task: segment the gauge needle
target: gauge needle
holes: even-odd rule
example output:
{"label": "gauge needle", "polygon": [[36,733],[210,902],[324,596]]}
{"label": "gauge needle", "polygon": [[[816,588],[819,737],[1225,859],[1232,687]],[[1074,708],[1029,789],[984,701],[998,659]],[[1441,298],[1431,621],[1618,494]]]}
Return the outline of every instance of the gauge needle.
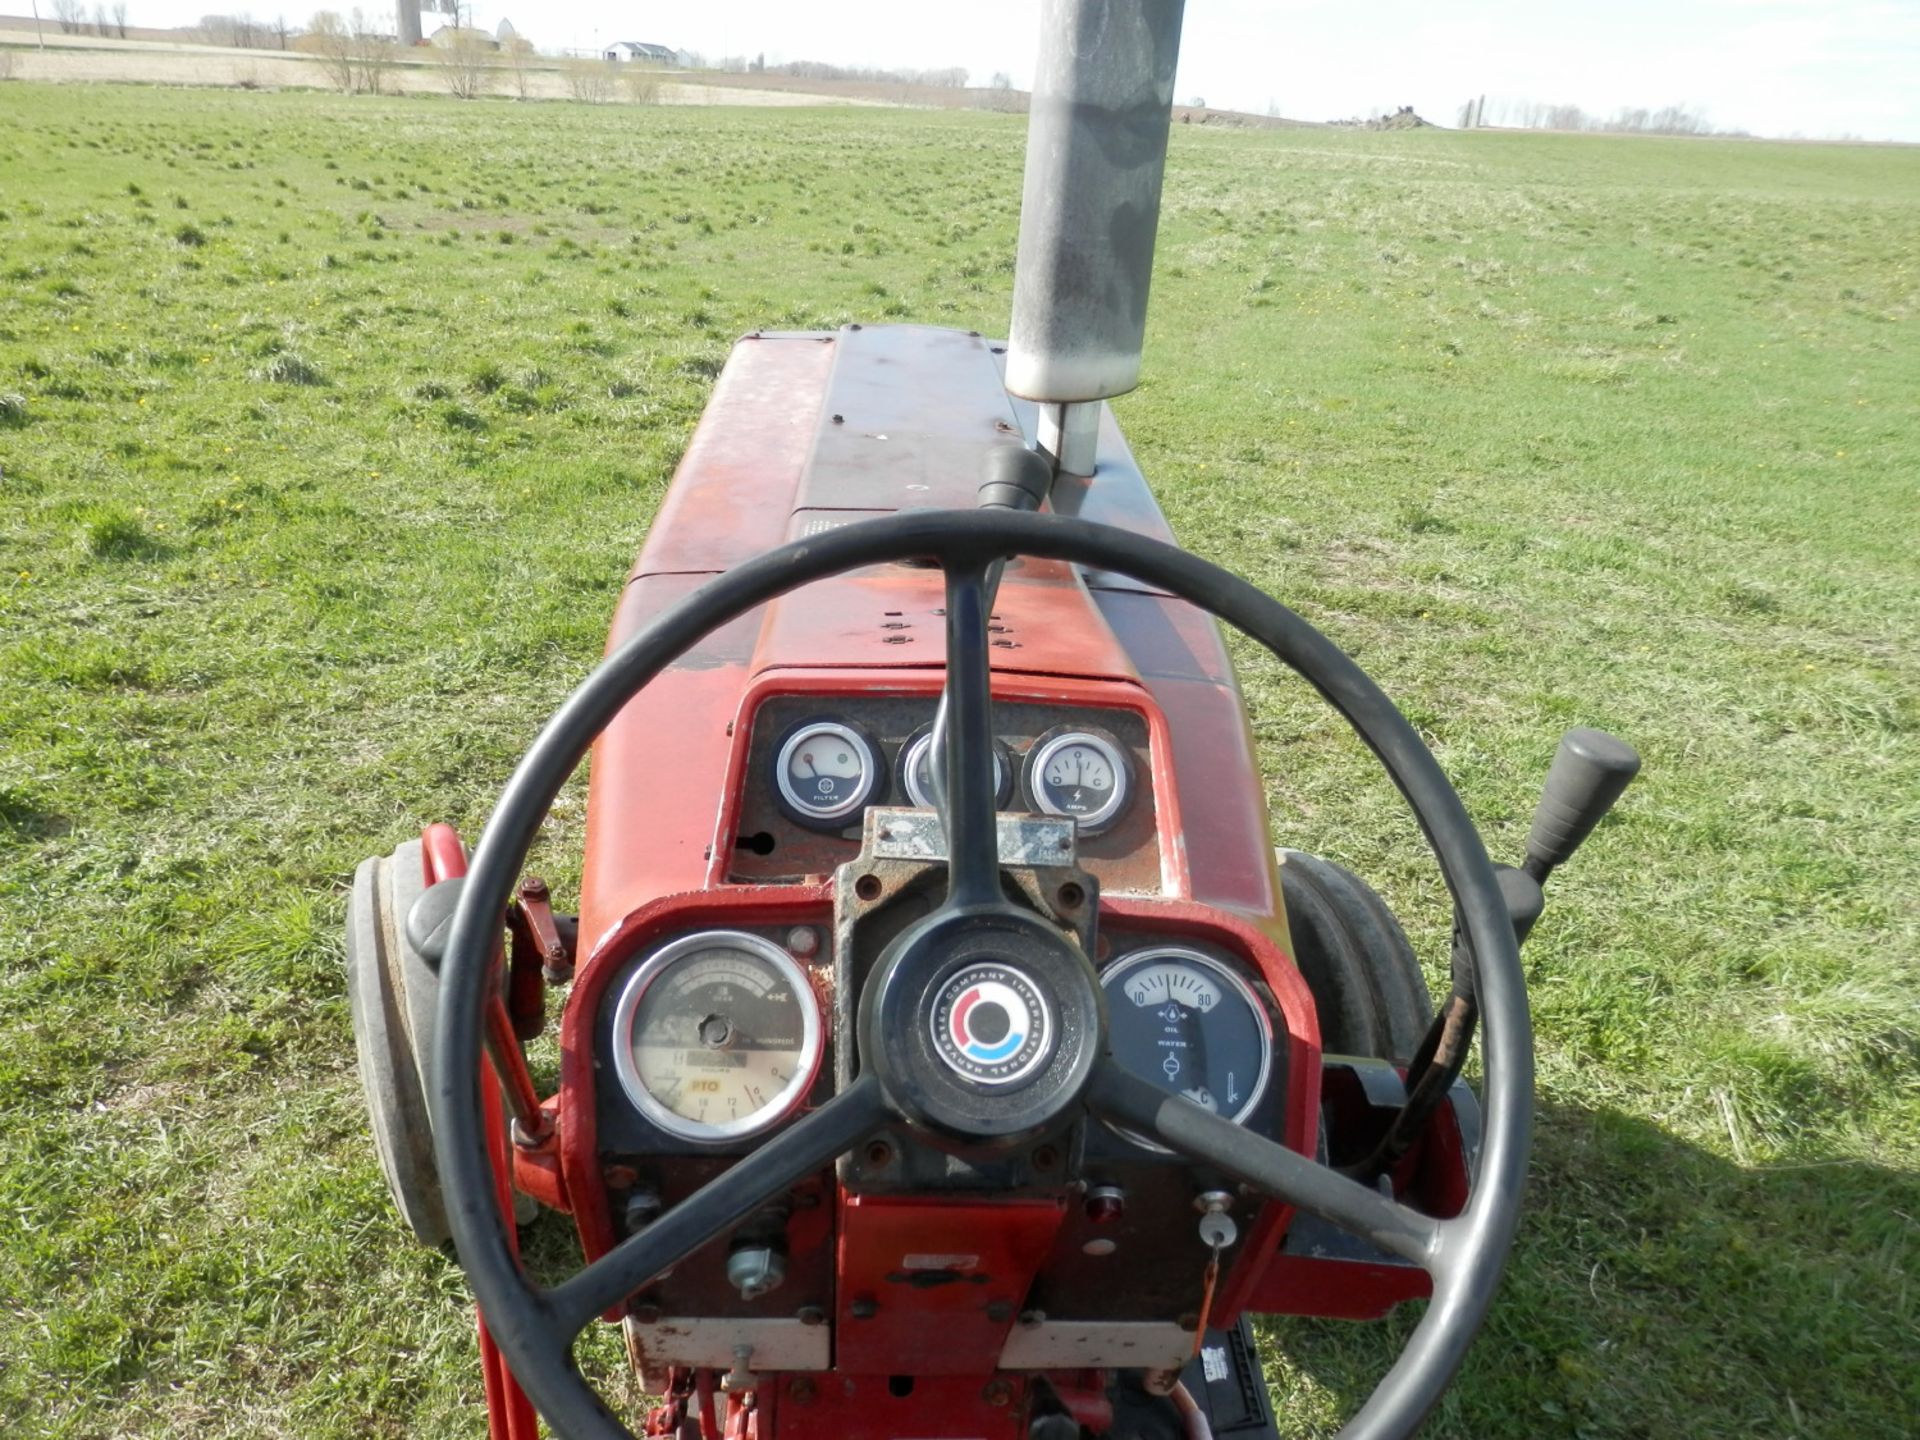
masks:
{"label": "gauge needle", "polygon": [[800,762],[808,766],[806,774],[810,776],[818,773],[814,765],[813,757],[810,752],[803,752],[799,758]]}

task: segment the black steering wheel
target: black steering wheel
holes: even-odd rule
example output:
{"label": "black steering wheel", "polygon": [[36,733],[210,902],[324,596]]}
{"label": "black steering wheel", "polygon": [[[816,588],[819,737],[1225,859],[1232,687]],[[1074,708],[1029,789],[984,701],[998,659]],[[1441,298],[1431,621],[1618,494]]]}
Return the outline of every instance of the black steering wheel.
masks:
{"label": "black steering wheel", "polygon": [[[573,1440],[632,1440],[574,1364],[573,1344],[588,1323],[885,1125],[903,1123],[977,1142],[1031,1134],[1089,1112],[1361,1236],[1430,1272],[1434,1297],[1395,1365],[1341,1434],[1351,1440],[1409,1435],[1454,1375],[1494,1293],[1516,1227],[1532,1122],[1531,1026],[1514,930],[1479,835],[1431,753],[1396,707],[1348,656],[1299,616],[1234,575],[1174,547],[1126,532],[1056,515],[929,509],[863,522],[788,544],[731,570],[659,617],[615,652],[569,697],[516,769],[475,851],[444,954],[432,1105],[438,1164],[458,1253],[491,1330],[520,1383],[556,1432]],[[858,1080],[562,1284],[543,1289],[521,1270],[497,1206],[483,1129],[480,1084],[482,1020],[501,914],[548,808],[599,733],[640,689],[708,632],[801,585],[858,567],[933,558],[946,583],[948,892],[944,905],[893,942],[860,998]],[[1475,960],[1484,1025],[1484,1140],[1471,1197],[1459,1216],[1439,1221],[1126,1072],[1108,1054],[1104,1011],[1092,964],[1049,927],[1005,899],[999,875],[989,682],[989,569],[1004,557],[1024,554],[1122,573],[1180,596],[1255,638],[1318,690],[1376,755],[1413,810],[1450,888],[1461,933]],[[1028,1084],[968,1085],[927,1046],[898,1038],[924,1035],[946,978],[999,946],[1018,945],[1022,967],[1063,1016]]]}

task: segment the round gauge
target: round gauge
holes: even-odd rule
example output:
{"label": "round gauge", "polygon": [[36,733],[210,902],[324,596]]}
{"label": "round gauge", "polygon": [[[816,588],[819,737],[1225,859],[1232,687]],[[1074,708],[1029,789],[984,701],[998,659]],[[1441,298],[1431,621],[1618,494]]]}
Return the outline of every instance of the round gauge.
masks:
{"label": "round gauge", "polygon": [[[936,808],[932,780],[932,727],[926,727],[909,738],[900,753],[900,777],[902,787],[913,805],[924,808]],[[995,740],[993,752],[996,809],[1004,809],[1011,799],[1013,770],[1001,743]]]}
{"label": "round gauge", "polygon": [[1268,1012],[1246,981],[1225,963],[1185,947],[1163,946],[1130,953],[1106,967],[1099,979],[1108,1001],[1111,1051],[1120,1065],[1132,1074],[1237,1122],[1243,1120],[1263,1095],[1272,1063],[1273,1035]]}
{"label": "round gauge", "polygon": [[778,749],[775,760],[774,786],[783,806],[794,819],[816,828],[841,829],[875,797],[882,778],[876,745],[859,727],[824,719],[804,722],[789,733]]}
{"label": "round gauge", "polygon": [[1128,761],[1120,745],[1105,735],[1083,730],[1067,730],[1041,738],[1029,754],[1026,775],[1028,789],[1036,806],[1045,813],[1073,818],[1082,832],[1092,833],[1106,828],[1116,820],[1129,799],[1131,773]]}
{"label": "round gauge", "polygon": [[696,1141],[727,1141],[758,1133],[785,1118],[803,1099],[821,1062],[822,1032],[817,1002],[806,974],[789,955],[765,939],[745,932],[713,931],[684,936],[654,953],[634,972],[619,996],[612,1025],[616,1071],[629,1097],[649,1121],[670,1134]]}

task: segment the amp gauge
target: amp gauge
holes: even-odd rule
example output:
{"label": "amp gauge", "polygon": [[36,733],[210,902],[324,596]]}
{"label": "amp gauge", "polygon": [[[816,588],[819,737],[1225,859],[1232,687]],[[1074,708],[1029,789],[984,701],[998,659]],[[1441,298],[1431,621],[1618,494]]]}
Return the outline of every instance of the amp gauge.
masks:
{"label": "amp gauge", "polygon": [[[932,727],[928,726],[915,733],[902,748],[900,754],[900,781],[912,805],[922,808],[935,808],[933,780]],[[996,740],[993,746],[994,781],[996,796],[996,809],[1005,809],[1012,797],[1013,767],[1004,746]]]}
{"label": "amp gauge", "polygon": [[1081,834],[1091,834],[1106,829],[1116,821],[1130,800],[1131,768],[1123,748],[1109,736],[1091,730],[1067,729],[1048,733],[1035,742],[1027,760],[1026,786],[1036,808],[1045,813],[1074,819]]}
{"label": "amp gauge", "polygon": [[776,753],[772,781],[783,810],[801,823],[817,829],[841,830],[856,822],[859,812],[877,796],[884,778],[876,742],[860,727],[832,719],[807,720],[788,733]]}

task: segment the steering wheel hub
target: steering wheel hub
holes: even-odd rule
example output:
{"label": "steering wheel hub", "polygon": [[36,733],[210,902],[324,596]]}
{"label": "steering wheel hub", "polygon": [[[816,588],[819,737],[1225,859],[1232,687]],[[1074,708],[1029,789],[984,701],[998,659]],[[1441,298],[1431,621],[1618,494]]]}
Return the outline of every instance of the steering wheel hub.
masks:
{"label": "steering wheel hub", "polygon": [[1011,904],[937,913],[904,932],[885,952],[861,999],[861,1060],[911,1122],[954,1141],[970,1144],[1012,1143],[1046,1128],[1078,1105],[1100,1051],[1106,1015],[1094,971],[1079,949],[1048,922]]}
{"label": "steering wheel hub", "polygon": [[1005,1087],[1029,1078],[1051,1054],[1055,1027],[1051,1006],[1025,972],[1011,965],[989,961],[973,964],[955,974],[936,995],[930,1018],[935,1053],[953,1072],[969,1083],[987,1087]]}

